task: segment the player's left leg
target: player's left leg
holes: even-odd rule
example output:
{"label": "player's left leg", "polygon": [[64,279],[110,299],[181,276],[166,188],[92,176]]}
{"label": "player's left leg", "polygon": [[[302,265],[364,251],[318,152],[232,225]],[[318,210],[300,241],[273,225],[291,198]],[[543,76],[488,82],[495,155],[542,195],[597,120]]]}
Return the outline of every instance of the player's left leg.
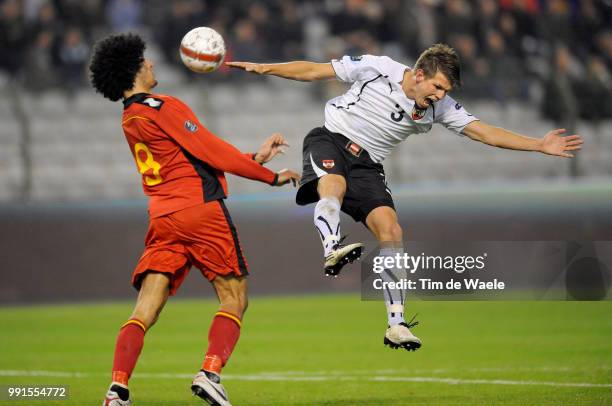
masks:
{"label": "player's left leg", "polygon": [[217,276],[212,282],[220,302],[219,309],[215,315],[209,330],[208,347],[201,370],[196,376],[192,384],[193,393],[214,405],[226,406],[230,405],[227,393],[221,383],[221,371],[230,357],[239,338],[243,315],[248,307],[247,288],[247,281],[246,277],[229,276]]}
{"label": "player's left leg", "polygon": [[[387,310],[388,328],[385,336],[384,343],[394,348],[402,347],[408,350],[417,350],[421,345],[421,341],[408,330],[412,326],[406,323],[404,317],[404,308],[405,292],[401,289],[384,289],[383,294]],[[378,206],[367,215],[365,223],[378,240],[381,248],[379,256],[384,257],[393,257],[403,253],[402,230],[398,222],[397,214],[393,208],[388,206]],[[405,269],[385,269],[380,275],[384,282],[396,282],[405,276]]]}

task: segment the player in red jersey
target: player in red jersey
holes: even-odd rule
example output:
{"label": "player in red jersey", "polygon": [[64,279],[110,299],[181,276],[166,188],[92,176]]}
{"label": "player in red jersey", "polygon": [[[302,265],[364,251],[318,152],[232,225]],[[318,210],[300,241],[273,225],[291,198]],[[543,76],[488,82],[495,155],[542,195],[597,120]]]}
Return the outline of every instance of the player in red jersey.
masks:
{"label": "player in red jersey", "polygon": [[91,81],[96,90],[111,101],[123,99],[124,109],[122,124],[126,138],[140,172],[144,191],[149,197],[149,211],[150,221],[145,250],[133,273],[132,282],[139,293],[136,305],[130,319],[121,327],[116,344],[111,384],[103,404],[107,406],[131,406],[128,382],[143,346],[145,333],[156,321],[167,299],[176,292],[193,265],[213,284],[221,305],[210,326],[207,351],[201,369],[192,382],[193,393],[214,405],[230,405],[227,394],[220,382],[220,374],[238,341],[243,315],[247,306],[247,267],[235,228],[223,200],[228,194],[224,172],[278,186],[299,180],[299,175],[289,169],[274,173],[262,165],[270,160],[287,145],[280,134],[274,134],[264,142],[257,153],[244,154],[206,129],[187,105],[175,97],[150,93],[157,84],[152,62],[144,57],[145,42],[139,36],[131,34],[109,36],[97,43],[90,65]]}

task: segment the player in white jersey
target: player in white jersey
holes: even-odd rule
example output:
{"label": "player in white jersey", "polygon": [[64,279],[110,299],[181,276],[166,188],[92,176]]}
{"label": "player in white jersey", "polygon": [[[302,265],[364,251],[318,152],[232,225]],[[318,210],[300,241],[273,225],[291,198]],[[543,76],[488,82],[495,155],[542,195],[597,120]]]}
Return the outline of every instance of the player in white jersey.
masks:
{"label": "player in white jersey", "polygon": [[[455,133],[495,147],[536,152],[568,158],[573,157],[572,152],[581,148],[582,138],[578,135],[565,136],[565,129],[552,130],[541,138],[534,138],[490,125],[476,118],[447,94],[460,85],[460,64],[456,52],[446,44],[436,44],[423,52],[412,69],[388,57],[367,55],[355,57],[346,56],[328,63],[297,61],[279,64],[265,64],[245,62],[227,62],[229,66],[260,74],[272,75],[300,81],[311,81],[335,78],[353,85],[346,93],[327,102],[325,109],[325,125],[314,129],[304,139],[303,174],[296,200],[298,204],[316,203],[314,215],[315,225],[321,237],[326,257],[325,269],[327,274],[337,275],[343,265],[359,257],[363,244],[358,243],[345,246],[341,244],[339,210],[343,211],[366,225],[381,244],[381,256],[394,256],[403,249],[402,234],[390,191],[386,184],[382,162],[392,149],[410,135],[429,131],[434,123],[441,124]],[[404,295],[402,291],[384,290],[389,325],[384,342],[393,348],[418,349],[421,345],[420,340],[411,333],[404,319]],[[391,282],[399,276],[396,270],[386,270],[380,275]]]}

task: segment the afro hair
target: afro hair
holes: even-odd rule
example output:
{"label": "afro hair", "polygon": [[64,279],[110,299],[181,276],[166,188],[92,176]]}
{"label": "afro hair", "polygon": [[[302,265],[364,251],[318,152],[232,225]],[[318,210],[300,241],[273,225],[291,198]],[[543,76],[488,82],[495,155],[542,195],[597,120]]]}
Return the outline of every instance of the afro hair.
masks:
{"label": "afro hair", "polygon": [[140,36],[133,34],[120,34],[116,35],[111,35],[99,41],[95,46],[93,55],[89,66],[91,82],[96,91],[112,101],[116,101],[123,97],[123,92],[133,88],[136,75],[140,69],[144,61],[144,52],[146,45]]}

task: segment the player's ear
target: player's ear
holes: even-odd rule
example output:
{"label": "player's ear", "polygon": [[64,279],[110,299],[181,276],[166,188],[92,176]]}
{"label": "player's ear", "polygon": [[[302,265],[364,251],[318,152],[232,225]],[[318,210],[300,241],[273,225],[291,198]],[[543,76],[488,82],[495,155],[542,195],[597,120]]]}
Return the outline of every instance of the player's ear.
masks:
{"label": "player's ear", "polygon": [[419,68],[414,71],[414,76],[417,83],[419,83],[423,81],[426,77],[424,70],[420,68]]}

